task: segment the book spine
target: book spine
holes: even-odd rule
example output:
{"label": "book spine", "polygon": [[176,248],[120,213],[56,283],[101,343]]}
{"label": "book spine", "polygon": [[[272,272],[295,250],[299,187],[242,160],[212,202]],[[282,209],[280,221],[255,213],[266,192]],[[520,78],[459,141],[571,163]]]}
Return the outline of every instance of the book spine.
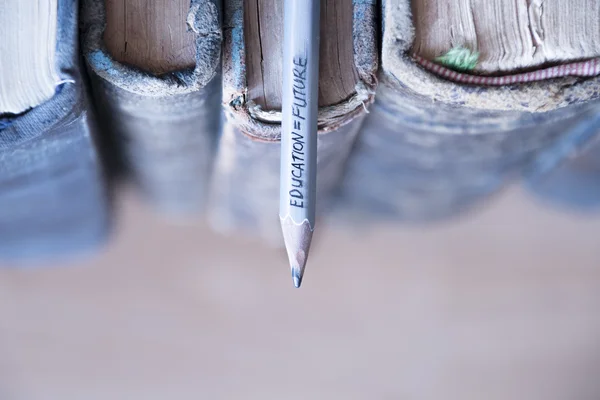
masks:
{"label": "book spine", "polygon": [[84,83],[78,45],[78,4],[70,0],[58,0],[57,56],[56,60],[61,80],[65,81],[56,91],[52,98],[22,114],[16,115],[5,125],[0,127],[0,258],[17,264],[71,258],[75,255],[88,253],[104,244],[109,233],[110,225],[108,191],[96,138],[95,120]]}
{"label": "book spine", "polygon": [[502,188],[514,179],[540,168],[541,158],[559,163],[580,136],[572,134],[575,130],[591,131],[593,127],[598,106],[600,78],[578,81],[571,78],[514,86],[490,87],[474,87],[446,81],[422,69],[410,55],[414,32],[411,20],[411,5],[409,0],[386,0],[383,5],[384,29],[382,55],[382,69],[376,99],[355,147],[341,193],[344,205],[340,211],[364,214],[371,221],[379,219],[428,220],[452,216],[474,206]]}
{"label": "book spine", "polygon": [[198,214],[204,211],[216,139],[220,128],[220,70],[222,10],[220,0],[192,0],[187,23],[196,36],[196,66],[192,69],[183,70],[159,76],[155,76],[117,62],[107,53],[102,37],[106,19],[103,0],[83,0],[83,46],[88,68],[92,77],[93,91],[103,122],[104,134],[111,137],[114,144],[113,152],[120,152],[127,175],[135,182],[148,201],[167,214]]}

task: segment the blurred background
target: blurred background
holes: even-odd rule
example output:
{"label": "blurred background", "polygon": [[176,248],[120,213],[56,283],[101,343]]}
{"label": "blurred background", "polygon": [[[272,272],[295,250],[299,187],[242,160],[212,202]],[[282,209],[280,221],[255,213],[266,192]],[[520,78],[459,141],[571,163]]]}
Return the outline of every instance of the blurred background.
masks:
{"label": "blurred background", "polygon": [[594,400],[600,397],[600,280],[599,215],[555,207],[531,196],[521,187],[513,186],[473,212],[445,223],[415,226],[380,223],[367,229],[334,228],[321,221],[302,288],[294,290],[284,250],[271,248],[248,237],[227,237],[213,233],[204,222],[173,224],[157,218],[128,190],[118,200],[115,233],[101,255],[17,269],[5,263],[0,270],[0,400],[89,399],[366,399],[494,399]]}

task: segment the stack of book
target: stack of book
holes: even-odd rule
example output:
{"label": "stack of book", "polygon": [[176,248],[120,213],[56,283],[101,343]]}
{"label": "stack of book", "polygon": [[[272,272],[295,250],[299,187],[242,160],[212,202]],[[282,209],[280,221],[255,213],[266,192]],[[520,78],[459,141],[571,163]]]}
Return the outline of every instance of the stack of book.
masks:
{"label": "stack of book", "polygon": [[[279,146],[281,121],[283,0],[6,0],[0,18],[0,255],[19,258],[71,253],[102,244],[110,225],[110,193],[115,181],[132,181],[148,201],[168,215],[208,215],[217,230],[248,232],[276,244],[281,244],[278,216]],[[426,220],[453,215],[478,203],[517,176],[532,175],[532,186],[560,171],[574,154],[585,154],[597,130],[600,62],[599,3],[595,0],[560,1],[321,0],[321,8],[317,186],[320,214],[369,221],[380,219]]]}

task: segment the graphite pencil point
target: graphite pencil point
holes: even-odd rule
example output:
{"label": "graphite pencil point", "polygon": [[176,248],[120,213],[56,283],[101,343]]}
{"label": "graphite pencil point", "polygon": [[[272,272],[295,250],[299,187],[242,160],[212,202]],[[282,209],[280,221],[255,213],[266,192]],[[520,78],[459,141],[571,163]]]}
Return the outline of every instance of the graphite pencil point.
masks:
{"label": "graphite pencil point", "polygon": [[294,283],[294,285],[296,288],[300,288],[302,281],[302,272],[301,270],[296,268],[292,268],[292,275]]}

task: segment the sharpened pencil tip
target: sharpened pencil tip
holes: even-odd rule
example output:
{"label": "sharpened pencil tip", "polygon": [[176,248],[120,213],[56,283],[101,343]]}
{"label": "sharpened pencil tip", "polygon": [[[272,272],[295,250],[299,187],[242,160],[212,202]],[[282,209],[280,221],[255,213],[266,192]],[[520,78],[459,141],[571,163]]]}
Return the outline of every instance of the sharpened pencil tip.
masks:
{"label": "sharpened pencil tip", "polygon": [[312,238],[312,230],[308,221],[305,221],[301,224],[295,224],[289,217],[282,220],[282,227],[285,245],[286,247],[295,287],[299,288],[301,284]]}
{"label": "sharpened pencil tip", "polygon": [[294,282],[294,286],[299,289],[302,283],[302,273],[300,269],[294,269],[296,268],[292,269],[292,275]]}

